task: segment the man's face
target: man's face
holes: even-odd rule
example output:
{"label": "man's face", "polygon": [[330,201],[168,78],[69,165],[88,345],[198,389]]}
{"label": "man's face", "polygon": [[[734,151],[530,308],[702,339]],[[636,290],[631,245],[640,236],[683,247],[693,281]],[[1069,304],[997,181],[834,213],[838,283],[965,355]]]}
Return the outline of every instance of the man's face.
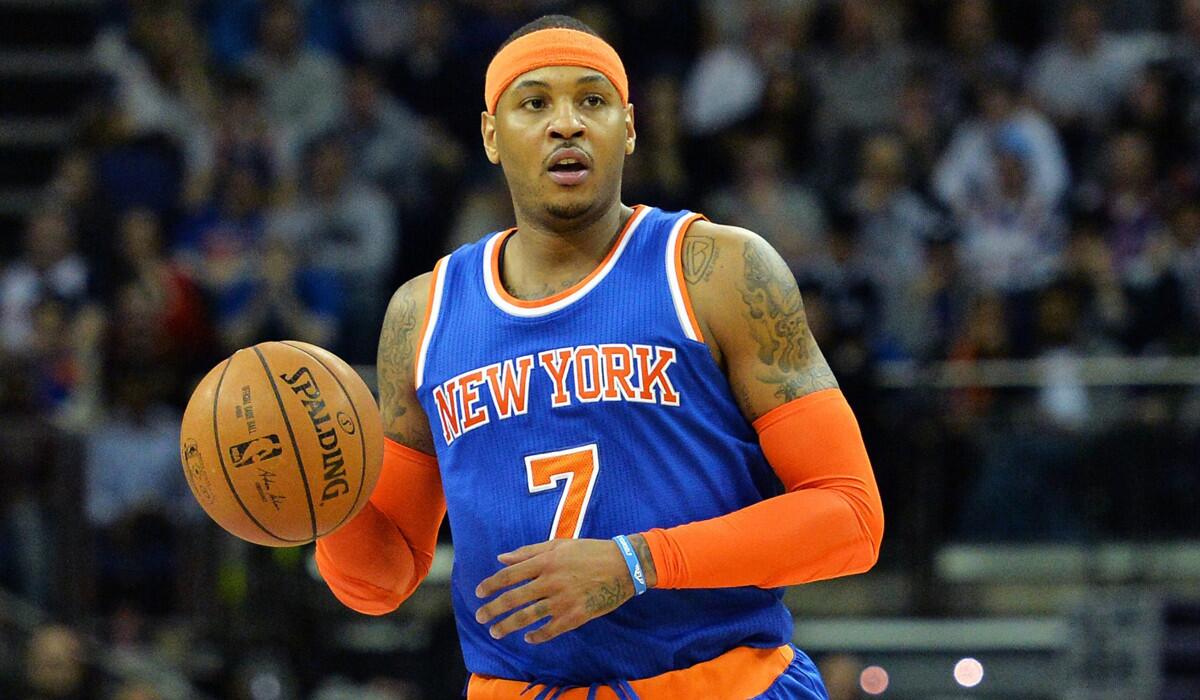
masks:
{"label": "man's face", "polygon": [[590,68],[553,65],[519,75],[500,97],[495,115],[483,114],[481,125],[485,151],[491,163],[501,164],[517,210],[564,222],[601,213],[619,199],[624,157],[634,151],[633,105],[622,106],[617,90],[605,76]]}

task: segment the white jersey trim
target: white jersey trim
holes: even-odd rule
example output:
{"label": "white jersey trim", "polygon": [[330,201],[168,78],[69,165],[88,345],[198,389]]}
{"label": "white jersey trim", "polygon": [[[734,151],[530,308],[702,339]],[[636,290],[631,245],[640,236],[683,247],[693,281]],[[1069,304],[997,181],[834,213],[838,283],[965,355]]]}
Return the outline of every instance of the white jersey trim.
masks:
{"label": "white jersey trim", "polygon": [[598,271],[582,286],[569,295],[550,303],[533,307],[523,307],[512,304],[503,298],[497,289],[492,269],[495,247],[504,237],[505,231],[496,233],[488,240],[483,253],[483,274],[486,291],[493,304],[503,311],[514,316],[526,318],[534,318],[548,315],[567,307],[582,298],[600,283],[615,266],[639,225],[652,208],[643,206],[639,208],[625,233],[617,243],[617,249]]}
{"label": "white jersey trim", "polygon": [[415,382],[414,389],[420,388],[423,384],[426,359],[431,340],[434,333],[439,316],[446,272],[450,256],[448,255],[440,259],[434,267],[433,274],[434,278],[431,295],[428,304],[428,318],[423,329],[415,365]]}
{"label": "white jersey trim", "polygon": [[686,337],[694,341],[702,342],[700,334],[693,324],[688,310],[689,302],[685,300],[681,285],[686,283],[679,278],[680,239],[691,224],[702,217],[696,214],[681,216],[672,227],[667,241],[665,259],[665,267],[672,300],[677,317]]}

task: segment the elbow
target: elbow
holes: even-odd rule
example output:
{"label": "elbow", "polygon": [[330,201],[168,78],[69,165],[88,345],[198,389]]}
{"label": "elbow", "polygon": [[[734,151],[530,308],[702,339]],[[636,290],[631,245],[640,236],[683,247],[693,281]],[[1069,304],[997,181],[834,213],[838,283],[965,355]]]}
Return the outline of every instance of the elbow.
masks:
{"label": "elbow", "polygon": [[858,531],[852,545],[853,551],[849,558],[854,562],[848,574],[860,574],[871,570],[878,561],[880,555],[884,529],[884,519],[882,505],[877,493],[873,497],[848,499],[857,521]]}
{"label": "elbow", "polygon": [[331,591],[336,599],[349,608],[359,613],[372,616],[382,616],[395,611],[406,598],[398,595],[383,595],[363,596],[354,594],[349,591],[330,586]]}
{"label": "elbow", "polygon": [[[389,572],[385,576],[378,571],[364,570],[355,575],[343,571],[331,561],[325,542],[318,540],[316,555],[317,568],[334,597],[347,607],[362,614],[378,616],[393,612],[410,596],[427,574],[432,557],[426,559],[422,568],[413,571],[411,559],[408,567],[410,576],[396,576]],[[365,580],[365,575],[371,575],[374,580]]]}
{"label": "elbow", "polygon": [[878,561],[880,555],[884,530],[884,517],[881,503],[877,499],[866,515],[864,525],[864,544],[866,565],[862,572],[870,571]]}

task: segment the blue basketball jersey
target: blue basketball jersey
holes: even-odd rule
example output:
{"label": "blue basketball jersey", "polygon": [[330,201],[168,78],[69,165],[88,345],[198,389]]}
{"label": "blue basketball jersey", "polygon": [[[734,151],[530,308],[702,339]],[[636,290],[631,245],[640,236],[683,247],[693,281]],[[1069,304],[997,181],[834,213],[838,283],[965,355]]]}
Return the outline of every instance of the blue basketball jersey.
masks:
{"label": "blue basketball jersey", "polygon": [[764,457],[753,430],[736,405],[727,381],[691,322],[677,263],[679,241],[697,215],[638,206],[600,267],[571,290],[539,302],[517,301],[502,288],[497,270],[504,242],[513,230],[495,233],[444,258],[436,267],[429,317],[417,359],[417,394],[432,427],[455,549],[452,595],[466,666],[473,673],[563,686],[652,676],[707,661],[737,646],[774,647],[790,642],[793,620],[781,602],[782,590],[750,587],[696,590],[650,590],[612,612],[544,644],[528,645],[519,631],[495,641],[473,615],[485,602],[474,595],[476,585],[502,568],[496,555],[554,537],[605,538],[721,516],[780,492],[780,484]]}

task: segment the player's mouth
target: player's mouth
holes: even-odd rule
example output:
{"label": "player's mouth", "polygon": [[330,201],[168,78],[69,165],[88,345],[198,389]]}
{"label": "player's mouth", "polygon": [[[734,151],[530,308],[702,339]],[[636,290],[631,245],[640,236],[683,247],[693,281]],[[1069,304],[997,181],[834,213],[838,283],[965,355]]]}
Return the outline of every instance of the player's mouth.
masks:
{"label": "player's mouth", "polygon": [[549,177],[557,184],[564,186],[576,186],[585,181],[590,172],[590,159],[582,150],[575,148],[565,148],[555,152],[551,157],[547,169]]}

